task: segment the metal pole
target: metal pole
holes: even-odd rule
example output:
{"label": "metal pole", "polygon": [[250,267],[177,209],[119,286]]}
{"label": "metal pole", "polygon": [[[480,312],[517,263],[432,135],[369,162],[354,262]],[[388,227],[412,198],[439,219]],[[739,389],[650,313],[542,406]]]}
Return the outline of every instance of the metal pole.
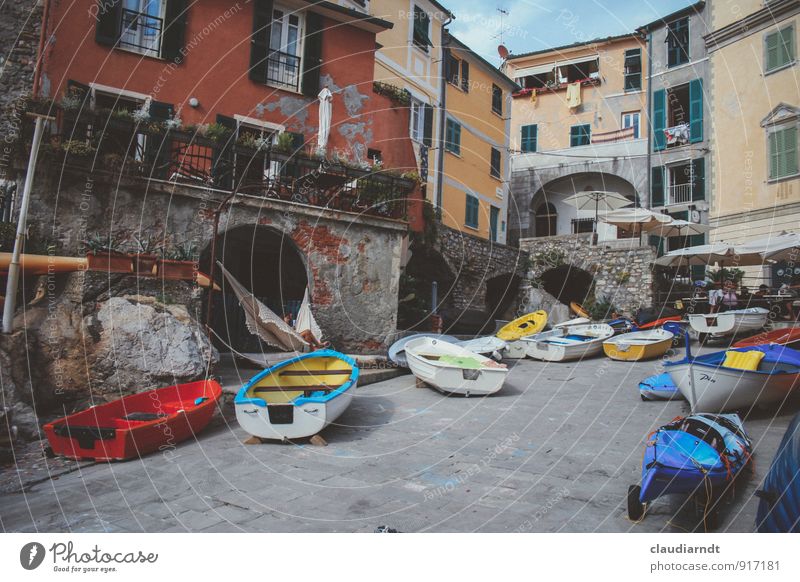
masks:
{"label": "metal pole", "polygon": [[19,278],[21,255],[24,244],[28,209],[37,160],[39,147],[41,142],[44,125],[44,121],[52,118],[36,115],[35,127],[19,214],[15,241],[11,261],[9,265],[3,316],[3,333],[8,334],[13,331],[13,318],[16,305],[16,297]]}
{"label": "metal pole", "polygon": [[433,280],[431,287],[431,313],[436,315],[437,311],[438,299],[438,282]]}

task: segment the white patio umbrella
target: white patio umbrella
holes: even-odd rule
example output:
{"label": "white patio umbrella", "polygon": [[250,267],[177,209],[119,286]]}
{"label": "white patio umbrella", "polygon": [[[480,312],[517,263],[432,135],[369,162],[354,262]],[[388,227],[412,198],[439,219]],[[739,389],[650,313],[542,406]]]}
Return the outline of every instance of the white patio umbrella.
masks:
{"label": "white patio umbrella", "polygon": [[600,220],[617,227],[629,231],[637,230],[641,231],[653,226],[669,223],[672,219],[669,215],[642,208],[622,208],[617,210],[608,212],[599,218]]}
{"label": "white patio umbrella", "polygon": [[655,223],[645,229],[649,233],[663,238],[676,237],[682,237],[691,235],[704,234],[710,231],[711,227],[705,224],[695,223],[684,220],[677,219],[673,219],[665,223]]}
{"label": "white patio umbrella", "polygon": [[319,122],[318,141],[317,148],[319,152],[325,152],[327,145],[330,133],[332,114],[332,99],[333,95],[329,89],[325,86],[318,95],[319,101]]}
{"label": "white patio umbrella", "polygon": [[759,254],[764,260],[779,261],[790,260],[796,262],[800,257],[800,234],[785,232],[778,234],[765,237],[735,246],[734,249],[737,254],[744,255],[755,253]]}
{"label": "white patio umbrella", "polygon": [[564,201],[573,204],[578,210],[595,209],[595,232],[600,210],[607,212],[616,210],[634,204],[631,200],[619,193],[608,191],[584,191],[575,194],[564,199]]}
{"label": "white patio umbrella", "polygon": [[654,261],[655,265],[671,267],[677,267],[695,265],[712,265],[715,263],[723,263],[727,260],[733,257],[733,247],[725,243],[713,243],[677,249],[667,253]]}

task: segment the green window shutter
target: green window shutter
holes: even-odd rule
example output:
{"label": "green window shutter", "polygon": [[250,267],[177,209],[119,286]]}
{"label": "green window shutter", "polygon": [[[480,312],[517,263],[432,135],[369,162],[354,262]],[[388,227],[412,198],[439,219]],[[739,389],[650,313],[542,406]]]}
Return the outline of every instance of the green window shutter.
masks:
{"label": "green window shutter", "polygon": [[653,167],[651,175],[651,207],[663,206],[665,197],[665,166],[660,166],[658,167]]}
{"label": "green window shutter", "polygon": [[700,201],[705,200],[705,162],[704,158],[698,158],[693,160],[691,169],[692,175],[692,201]]}
{"label": "green window shutter", "polygon": [[323,28],[323,18],[320,14],[313,12],[307,12],[306,17],[306,31],[304,39],[305,44],[303,54],[304,68],[302,76],[301,87],[301,92],[308,97],[317,97],[320,90],[321,60]]}
{"label": "green window shutter", "polygon": [[779,46],[780,40],[780,36],[779,32],[774,32],[767,35],[765,41],[766,63],[765,70],[770,71],[780,66]]}
{"label": "green window shutter", "polygon": [[96,15],[96,31],[95,38],[97,43],[106,46],[114,46],[119,40],[121,32],[122,8],[123,1],[113,2],[108,2],[99,0]]}
{"label": "green window shutter", "polygon": [[184,42],[187,14],[187,0],[167,0],[165,11],[164,28],[162,42],[161,56],[166,59],[176,62],[180,62],[181,52],[184,46]]}
{"label": "green window shutter", "polygon": [[784,130],[785,137],[784,144],[784,152],[786,163],[786,175],[789,176],[794,175],[798,173],[798,160],[797,137],[797,127],[791,127]]}
{"label": "green window shutter", "polygon": [[465,223],[466,225],[474,228],[478,228],[479,222],[479,202],[477,198],[469,194],[466,194],[466,200]]}
{"label": "green window shutter", "polygon": [[660,151],[666,148],[666,138],[664,131],[666,124],[666,91],[662,89],[654,92],[653,97],[652,129],[653,137],[653,147],[654,151]]}
{"label": "green window shutter", "polygon": [[703,140],[703,88],[702,79],[697,79],[690,81],[689,86],[690,104],[689,108],[690,128],[690,143],[695,143]]}
{"label": "green window shutter", "polygon": [[461,128],[459,124],[450,119],[448,119],[446,123],[446,150],[460,155],[460,150]]}
{"label": "green window shutter", "polygon": [[174,108],[173,104],[156,101],[151,101],[149,109],[150,117],[155,120],[163,121],[171,119],[174,114]]}
{"label": "green window shutter", "polygon": [[469,90],[469,62],[465,60],[461,60],[461,89],[468,94]]}
{"label": "green window shutter", "polygon": [[432,146],[433,116],[433,106],[424,103],[424,123],[423,142],[425,146],[430,147]]}
{"label": "green window shutter", "polygon": [[769,134],[770,179],[776,179],[794,175],[798,173],[797,127],[789,127],[784,129],[775,131]]}
{"label": "green window shutter", "polygon": [[781,63],[781,65],[789,64],[794,61],[795,55],[794,39],[795,35],[794,26],[790,26],[783,29],[779,32],[780,41],[779,46],[779,52]]}
{"label": "green window shutter", "polygon": [[779,132],[771,132],[768,137],[769,147],[769,177],[773,179],[778,177],[778,150]]}
{"label": "green window shutter", "polygon": [[494,206],[490,206],[490,238],[493,242],[497,242],[498,228],[498,222],[500,209]]}
{"label": "green window shutter", "polygon": [[265,84],[267,75],[267,62],[269,51],[271,25],[273,13],[273,0],[255,0],[252,2],[253,8],[253,31],[251,37],[250,65],[248,70],[249,78],[254,81],[261,84]]}
{"label": "green window shutter", "polygon": [[536,152],[537,150],[538,125],[534,124],[521,126],[521,150],[523,153],[530,152]]}

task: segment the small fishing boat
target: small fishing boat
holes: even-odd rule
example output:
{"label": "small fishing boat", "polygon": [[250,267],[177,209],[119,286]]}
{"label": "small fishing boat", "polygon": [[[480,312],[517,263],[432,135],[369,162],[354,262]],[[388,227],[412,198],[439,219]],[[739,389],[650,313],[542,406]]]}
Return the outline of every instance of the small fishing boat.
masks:
{"label": "small fishing boat", "polygon": [[663,356],[672,346],[674,334],[663,329],[654,329],[650,330],[634,332],[618,335],[602,343],[605,355],[614,360],[631,361],[637,361],[655,358]]}
{"label": "small fishing boat", "polygon": [[427,337],[435,338],[452,343],[460,341],[453,336],[433,333],[418,333],[401,338],[394,343],[388,350],[388,358],[397,365],[404,368],[408,368],[407,358],[405,352],[405,347],[408,342],[417,339]]}
{"label": "small fishing boat", "polygon": [[337,419],[351,403],[359,375],[359,369],[354,359],[332,350],[320,350],[289,359],[259,373],[241,388],[234,401],[237,420],[242,428],[253,436],[264,439],[281,440],[299,439],[314,436]]}
{"label": "small fishing boat", "polygon": [[793,349],[800,349],[800,327],[792,327],[790,328],[781,328],[766,332],[766,331],[744,339],[732,344],[736,348],[751,347],[764,344],[774,344],[787,346]]}
{"label": "small fishing boat", "polygon": [[418,338],[406,344],[406,352],[410,369],[418,379],[445,393],[471,396],[492,394],[500,390],[508,374],[508,368],[502,364],[453,344],[433,338]]}
{"label": "small fishing boat", "polygon": [[537,311],[525,315],[514,320],[503,326],[496,334],[498,338],[507,342],[512,342],[518,340],[523,337],[532,335],[541,331],[545,326],[547,322],[548,316],[545,311]]}
{"label": "small fishing boat", "polygon": [[606,324],[585,324],[558,328],[520,340],[526,344],[526,355],[534,359],[549,361],[565,361],[578,359],[595,355],[601,352],[603,342],[614,335],[614,330]]}
{"label": "small fishing boat", "polygon": [[639,383],[639,390],[641,399],[645,401],[663,400],[682,399],[683,397],[671,376],[667,373],[663,373],[648,377]]}
{"label": "small fishing boat", "polygon": [[755,307],[739,310],[735,310],[713,314],[695,314],[687,316],[692,329],[713,339],[717,339],[763,329],[768,320],[769,310],[761,307]]}
{"label": "small fishing boat", "polygon": [[646,445],[642,463],[641,484],[629,486],[627,502],[629,519],[639,522],[644,516],[647,504],[660,497],[670,494],[692,495],[700,508],[707,528],[712,528],[720,498],[727,492],[733,481],[750,460],[752,444],[745,431],[740,416],[733,414],[720,415],[703,413],[676,419],[651,434]]}
{"label": "small fishing boat", "polygon": [[176,444],[192,437],[204,429],[210,422],[222,393],[222,388],[216,381],[206,380],[147,391],[127,396],[111,402],[95,406],[44,425],[44,432],[55,454],[78,460],[89,459],[97,461],[125,460],[140,457],[155,451],[171,449]]}
{"label": "small fishing boat", "polygon": [[760,499],[756,520],[757,531],[763,533],[800,533],[800,414],[796,414],[784,435],[761,488],[755,493]]}
{"label": "small fishing boat", "polygon": [[800,352],[782,346],[764,345],[747,348],[736,348],[693,357],[687,344],[686,355],[682,360],[665,364],[666,370],[674,380],[679,389],[690,404],[692,411],[720,412],[727,411],[747,410],[756,405],[766,405],[783,401],[795,387],[800,386]]}
{"label": "small fishing boat", "polygon": [[487,336],[461,341],[451,342],[471,352],[492,358],[497,361],[501,361],[508,346],[507,342],[495,336]]}

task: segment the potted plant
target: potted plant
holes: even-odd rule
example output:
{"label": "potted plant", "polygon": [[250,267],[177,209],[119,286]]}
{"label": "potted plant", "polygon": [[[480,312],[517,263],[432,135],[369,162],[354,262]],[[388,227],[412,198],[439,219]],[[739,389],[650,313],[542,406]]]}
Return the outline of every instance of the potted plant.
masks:
{"label": "potted plant", "polygon": [[125,239],[118,236],[109,235],[105,236],[95,233],[88,235],[83,245],[87,252],[88,270],[122,273],[132,273],[133,269],[132,260],[130,256],[121,252],[120,248]]}
{"label": "potted plant", "polygon": [[163,247],[156,235],[152,234],[134,234],[133,237],[137,247],[136,252],[133,258],[134,272],[139,275],[148,276],[155,276],[156,272],[157,254]]}
{"label": "potted plant", "polygon": [[176,246],[164,254],[164,258],[158,262],[158,277],[169,280],[193,280],[197,271],[195,258],[196,254],[196,246],[192,243],[188,241],[184,243]]}

